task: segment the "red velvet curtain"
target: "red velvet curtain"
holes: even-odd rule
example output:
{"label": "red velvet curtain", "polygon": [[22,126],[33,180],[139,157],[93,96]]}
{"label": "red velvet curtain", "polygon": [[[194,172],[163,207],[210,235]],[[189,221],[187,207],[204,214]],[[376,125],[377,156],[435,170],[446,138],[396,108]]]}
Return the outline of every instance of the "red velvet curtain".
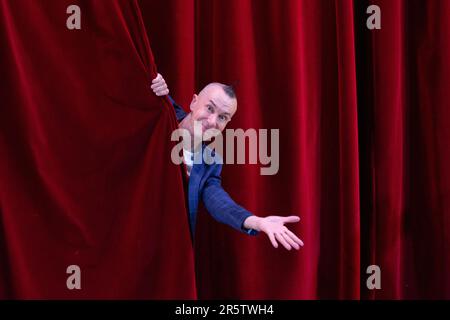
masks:
{"label": "red velvet curtain", "polygon": [[[449,73],[450,3],[445,0],[324,0],[320,1],[300,0],[213,0],[170,0],[162,2],[140,0],[144,18],[160,72],[165,76],[176,100],[187,108],[193,92],[212,80],[235,84],[240,108],[230,125],[234,128],[280,128],[280,170],[276,176],[260,176],[258,165],[224,165],[223,185],[235,199],[256,214],[299,214],[303,220],[292,228],[306,243],[299,253],[273,249],[265,236],[250,238],[215,222],[206,214],[201,214],[196,242],[197,281],[199,298],[240,298],[311,299],[346,298],[379,299],[450,298],[450,169],[450,142]],[[374,4],[381,8],[381,30],[370,30],[366,28],[367,7]],[[366,286],[369,265],[379,265],[381,272],[381,290],[369,290]]]}
{"label": "red velvet curtain", "polygon": [[[215,222],[205,212],[201,212],[195,243],[195,263],[197,287],[195,291],[192,252],[189,244],[180,173],[169,161],[169,132],[176,126],[169,105],[153,96],[147,86],[156,71],[138,11],[133,1],[0,1],[1,87],[0,148],[0,297],[115,297],[136,298],[195,297],[196,290],[199,298],[357,299],[450,298],[450,169],[449,59],[450,3],[445,0],[283,0],[192,0],[138,1],[159,72],[165,76],[174,98],[187,108],[193,93],[212,80],[235,84],[240,108],[229,127],[280,129],[280,169],[275,176],[260,176],[259,165],[224,165],[223,185],[236,201],[258,215],[301,215],[301,222],[291,227],[306,243],[298,253],[272,248],[266,236],[250,237]],[[79,4],[85,17],[82,32],[65,29],[65,10],[69,4]],[[86,287],[79,291],[66,291],[66,266],[79,263]],[[381,9],[381,30],[366,29],[367,7],[376,3]],[[381,271],[381,290],[368,290],[366,268],[377,264]]]}
{"label": "red velvet curtain", "polygon": [[[138,299],[196,298],[194,266],[180,169],[171,163],[170,152],[172,145],[170,135],[176,124],[171,105],[154,95],[148,88],[156,70],[137,1],[56,1],[0,0],[0,45],[1,49],[0,122],[0,298],[59,298],[68,299],[109,298]],[[66,29],[67,7],[75,3],[81,8],[81,30]],[[69,290],[66,281],[74,272],[66,269],[73,265],[80,267],[80,289]]]}

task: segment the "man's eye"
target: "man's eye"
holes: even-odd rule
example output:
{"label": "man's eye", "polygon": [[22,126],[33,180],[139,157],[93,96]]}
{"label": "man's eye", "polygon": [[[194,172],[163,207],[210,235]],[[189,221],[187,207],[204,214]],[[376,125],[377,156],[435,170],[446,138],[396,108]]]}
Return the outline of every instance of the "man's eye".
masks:
{"label": "man's eye", "polygon": [[227,119],[227,117],[222,115],[220,116],[219,117],[220,121],[226,121]]}
{"label": "man's eye", "polygon": [[211,105],[208,105],[208,107],[207,105],[208,111],[213,112],[214,111]]}

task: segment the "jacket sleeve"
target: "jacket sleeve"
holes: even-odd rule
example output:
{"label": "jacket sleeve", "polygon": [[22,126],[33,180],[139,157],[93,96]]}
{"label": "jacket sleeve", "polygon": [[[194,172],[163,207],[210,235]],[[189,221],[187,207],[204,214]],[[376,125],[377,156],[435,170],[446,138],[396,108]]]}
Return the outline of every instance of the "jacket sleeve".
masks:
{"label": "jacket sleeve", "polygon": [[171,103],[174,108],[177,120],[180,121],[185,117],[186,117],[187,114],[181,106],[175,102],[173,98],[169,95],[168,97]]}
{"label": "jacket sleeve", "polygon": [[253,215],[244,208],[238,205],[221,186],[221,179],[220,174],[222,165],[216,164],[213,174],[207,179],[202,194],[202,199],[208,211],[213,217],[217,221],[228,225],[239,231],[243,232],[249,235],[256,235],[260,232],[252,229],[247,229],[243,227],[245,219]]}

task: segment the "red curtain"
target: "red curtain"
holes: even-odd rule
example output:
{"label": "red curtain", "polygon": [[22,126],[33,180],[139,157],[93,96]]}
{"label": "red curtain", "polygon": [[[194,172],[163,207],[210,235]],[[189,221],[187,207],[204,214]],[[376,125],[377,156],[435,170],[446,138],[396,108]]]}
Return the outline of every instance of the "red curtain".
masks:
{"label": "red curtain", "polygon": [[[265,236],[250,238],[215,222],[206,214],[202,214],[197,228],[196,251],[198,293],[200,298],[349,299],[383,299],[450,298],[450,174],[450,148],[449,67],[450,3],[445,0],[324,0],[320,1],[298,0],[213,0],[171,0],[160,2],[140,0],[144,18],[160,72],[165,76],[176,100],[187,108],[193,92],[213,80],[235,84],[240,108],[230,124],[232,128],[280,128],[280,169],[276,176],[259,176],[259,165],[224,165],[223,185],[235,199],[256,214],[299,214],[303,220],[292,228],[305,241],[305,247],[296,253],[272,248]],[[368,5],[377,4],[381,10],[381,30],[369,30],[366,26]],[[381,272],[381,290],[369,290],[366,285],[369,265],[379,265]]]}
{"label": "red curtain", "polygon": [[[280,166],[276,176],[260,176],[260,165],[224,165],[223,185],[235,200],[259,216],[300,214],[301,222],[290,226],[306,244],[298,253],[273,248],[264,234],[252,238],[215,222],[205,211],[200,213],[195,244],[195,291],[193,254],[190,246],[180,173],[169,161],[169,133],[176,126],[169,104],[154,97],[147,86],[156,71],[137,6],[134,1],[0,1],[1,87],[0,148],[0,297],[131,298],[195,297],[249,299],[385,299],[450,298],[450,168],[449,60],[450,4],[447,0],[211,0],[138,1],[159,72],[165,76],[174,98],[187,109],[193,93],[212,80],[233,84],[237,92],[239,108],[230,128],[280,129]],[[79,4],[85,17],[82,32],[65,29],[65,10],[69,4]],[[84,290],[67,291],[65,267],[72,264],[81,265]],[[366,8],[373,3],[381,8],[381,30],[366,29]],[[367,266],[378,265],[381,271],[381,290],[367,289]]]}
{"label": "red curtain", "polygon": [[[0,45],[1,49],[0,122],[0,298],[48,298],[69,299],[106,298],[141,299],[196,298],[193,257],[180,169],[172,164],[170,158],[171,143],[170,135],[176,124],[171,105],[155,96],[149,89],[149,84],[156,71],[137,1],[56,1],[0,0]],[[81,30],[69,30],[66,26],[66,8],[73,3],[81,7]],[[73,272],[66,273],[68,266],[79,266],[81,290],[69,290],[66,281]]]}

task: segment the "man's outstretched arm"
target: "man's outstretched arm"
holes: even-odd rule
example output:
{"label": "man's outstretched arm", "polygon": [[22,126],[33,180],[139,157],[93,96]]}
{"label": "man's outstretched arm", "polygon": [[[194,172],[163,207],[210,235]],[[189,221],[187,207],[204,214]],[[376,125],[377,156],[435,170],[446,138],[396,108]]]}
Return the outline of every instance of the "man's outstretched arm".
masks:
{"label": "man's outstretched arm", "polygon": [[[215,175],[211,176],[208,180],[202,194],[203,200],[207,209],[214,218],[220,222],[227,224],[236,229],[251,235],[255,235],[260,231],[264,232],[269,238],[273,246],[277,249],[279,241],[287,250],[293,248],[298,250],[304,244],[297,236],[284,225],[286,223],[295,223],[301,219],[297,216],[287,216],[289,217],[276,216],[260,217],[253,215],[248,211],[234,202],[225,190],[221,187],[221,180],[220,176],[221,166],[219,166]],[[154,93],[158,96],[163,96],[169,94],[169,90],[163,77],[159,74],[153,79],[151,87]],[[175,109],[178,118],[182,118],[186,114],[183,109],[174,102],[170,95],[169,98]]]}
{"label": "man's outstretched arm", "polygon": [[288,251],[293,248],[297,250],[305,244],[290,230],[283,224],[288,223],[295,223],[301,219],[297,216],[290,216],[286,217],[278,216],[259,217],[252,214],[248,211],[234,202],[227,192],[221,187],[220,167],[217,168],[220,171],[209,177],[202,195],[203,201],[208,212],[218,221],[229,225],[236,229],[251,235],[255,235],[260,231],[266,234],[275,248],[278,248],[278,242],[282,244]]}
{"label": "man's outstretched arm", "polygon": [[[253,216],[250,212],[237,204],[221,186],[221,181],[220,172],[217,172],[208,178],[206,182],[201,196],[207,210],[213,217],[217,221],[228,225],[239,231],[243,232],[250,235],[254,235],[258,234],[258,230],[250,228],[247,228],[243,225],[246,219]],[[216,170],[220,170],[218,165]]]}

